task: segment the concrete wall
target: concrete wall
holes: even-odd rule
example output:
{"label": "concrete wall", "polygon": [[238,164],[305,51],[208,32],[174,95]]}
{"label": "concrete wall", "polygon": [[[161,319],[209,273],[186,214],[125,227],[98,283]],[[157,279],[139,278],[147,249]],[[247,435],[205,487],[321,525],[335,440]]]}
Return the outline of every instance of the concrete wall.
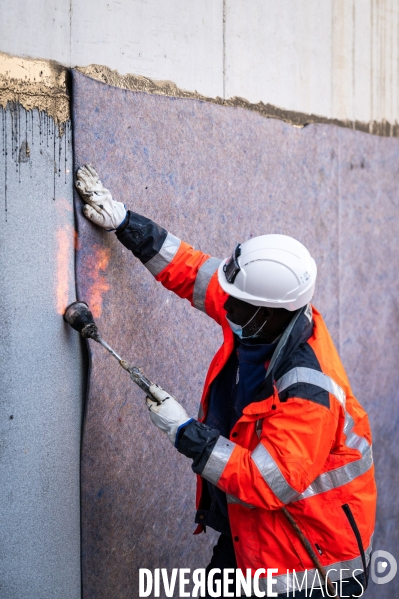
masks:
{"label": "concrete wall", "polygon": [[399,4],[394,0],[268,0],[203,0],[199,3],[182,0],[128,0],[99,0],[94,3],[84,0],[72,0],[62,3],[53,0],[19,1],[3,0],[0,6],[0,51],[12,54],[57,60],[67,66],[83,66],[93,63],[106,65],[123,73],[135,73],[154,79],[170,79],[180,87],[206,95],[226,97],[241,96],[252,102],[262,101],[285,109],[345,120],[376,121],[386,120],[393,124],[398,118],[398,42]]}
{"label": "concrete wall", "polygon": [[79,341],[60,316],[65,305],[75,299],[73,243],[72,178],[71,123],[66,124],[64,136],[60,138],[52,118],[36,110],[29,112],[17,104],[0,111],[3,135],[0,157],[0,248],[0,389],[0,599],[64,598],[77,599],[80,595],[80,553],[79,470],[82,403],[85,380]]}
{"label": "concrete wall", "polygon": [[[84,377],[79,342],[64,327],[59,313],[61,304],[74,299],[71,148],[63,143],[71,138],[71,129],[55,145],[51,132],[55,122],[50,112],[12,111],[10,105],[2,117],[0,180],[2,324],[1,331],[0,475],[2,480],[0,507],[0,599],[75,597],[80,596],[79,531],[79,446]],[[181,0],[100,0],[95,3],[83,0],[61,3],[54,0],[3,0],[0,5],[0,53],[55,60],[66,66],[102,64],[123,73],[141,74],[152,79],[168,79],[185,89],[213,97],[241,96],[252,102],[269,103],[287,111],[312,112],[323,117],[369,123],[373,121],[395,123],[398,119],[398,43],[399,5],[393,0],[269,0],[204,0],[194,3]],[[59,301],[57,290],[60,269],[71,273]],[[21,149],[27,122],[31,153],[27,161]],[[54,177],[54,164],[58,164],[61,147],[61,177]],[[25,73],[17,75],[24,82]]]}

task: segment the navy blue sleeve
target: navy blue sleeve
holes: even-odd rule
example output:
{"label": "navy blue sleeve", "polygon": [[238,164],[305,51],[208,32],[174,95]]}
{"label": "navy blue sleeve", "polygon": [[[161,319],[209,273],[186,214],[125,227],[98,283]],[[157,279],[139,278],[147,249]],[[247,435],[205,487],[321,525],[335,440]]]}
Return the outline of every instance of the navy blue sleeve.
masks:
{"label": "navy blue sleeve", "polygon": [[144,265],[159,252],[167,236],[168,232],[153,221],[137,213],[128,210],[125,220],[115,232],[117,237],[126,248],[132,251],[132,252]]}
{"label": "navy blue sleeve", "polygon": [[192,468],[195,473],[200,474],[202,473],[209,458],[220,435],[219,431],[212,429],[196,420],[192,420],[187,426],[183,428],[180,434],[177,447],[178,451],[193,460]]}

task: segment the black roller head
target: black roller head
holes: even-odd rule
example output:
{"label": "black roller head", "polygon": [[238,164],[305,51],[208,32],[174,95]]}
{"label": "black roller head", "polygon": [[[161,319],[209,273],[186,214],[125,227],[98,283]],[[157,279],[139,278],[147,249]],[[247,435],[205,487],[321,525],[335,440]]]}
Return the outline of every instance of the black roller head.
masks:
{"label": "black roller head", "polygon": [[87,304],[82,301],[76,301],[69,305],[66,310],[63,317],[66,322],[75,330],[82,334],[85,337],[89,337],[97,340],[98,336],[98,331],[92,314]]}
{"label": "black roller head", "polygon": [[80,301],[76,301],[69,305],[66,310],[63,317],[66,322],[74,329],[80,333],[81,333],[84,327],[89,324],[95,324],[93,316],[88,306],[85,302]]}

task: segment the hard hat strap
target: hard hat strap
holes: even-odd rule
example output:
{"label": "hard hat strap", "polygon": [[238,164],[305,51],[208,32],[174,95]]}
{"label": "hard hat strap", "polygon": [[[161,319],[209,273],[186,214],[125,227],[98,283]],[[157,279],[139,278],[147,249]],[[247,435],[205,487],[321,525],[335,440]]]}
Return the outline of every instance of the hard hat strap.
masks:
{"label": "hard hat strap", "polygon": [[253,315],[248,321],[245,325],[242,326],[242,329],[246,328],[252,321],[256,316],[261,308],[261,306],[260,305]]}
{"label": "hard hat strap", "polygon": [[260,306],[246,324],[242,326],[232,322],[226,315],[226,319],[228,322],[234,334],[235,334],[241,339],[247,339],[256,337],[265,325],[269,319],[266,319],[256,332],[250,335],[244,336],[243,333],[244,329],[249,325],[256,316],[261,308]]}
{"label": "hard hat strap", "polygon": [[[247,336],[241,336],[241,339],[244,339],[255,338],[263,328],[266,324],[268,320],[268,318],[267,318],[255,333],[252,334]],[[242,329],[246,328],[255,317],[258,313],[261,308],[260,306],[253,316],[243,328],[242,326]]]}

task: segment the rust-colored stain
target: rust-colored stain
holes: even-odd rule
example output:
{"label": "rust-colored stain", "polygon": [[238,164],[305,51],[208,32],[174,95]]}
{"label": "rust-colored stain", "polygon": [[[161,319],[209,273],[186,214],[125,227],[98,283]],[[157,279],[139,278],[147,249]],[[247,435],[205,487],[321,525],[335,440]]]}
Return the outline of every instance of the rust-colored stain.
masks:
{"label": "rust-colored stain", "polygon": [[65,226],[59,227],[56,234],[57,244],[57,254],[56,258],[57,266],[56,304],[58,314],[63,315],[68,304],[69,294],[69,287],[71,283],[70,276],[69,261],[72,249],[74,234],[72,225],[66,224]]}
{"label": "rust-colored stain", "polygon": [[77,231],[74,231],[74,247],[75,251],[78,251],[80,249],[80,245],[79,236]]}
{"label": "rust-colored stain", "polygon": [[76,242],[77,233],[72,225],[68,220],[73,209],[70,203],[64,198],[59,198],[55,204],[58,215],[59,223],[56,233],[56,242],[57,246],[56,261],[57,266],[56,273],[56,309],[58,314],[63,315],[71,297],[71,289],[74,284],[74,276],[71,258]]}
{"label": "rust-colored stain", "polygon": [[110,249],[95,244],[93,247],[93,254],[87,257],[86,262],[86,274],[91,283],[88,289],[88,302],[94,317],[97,318],[101,316],[102,310],[102,304],[103,294],[110,290],[110,286],[105,277],[101,272],[105,272],[107,268],[110,258]]}

